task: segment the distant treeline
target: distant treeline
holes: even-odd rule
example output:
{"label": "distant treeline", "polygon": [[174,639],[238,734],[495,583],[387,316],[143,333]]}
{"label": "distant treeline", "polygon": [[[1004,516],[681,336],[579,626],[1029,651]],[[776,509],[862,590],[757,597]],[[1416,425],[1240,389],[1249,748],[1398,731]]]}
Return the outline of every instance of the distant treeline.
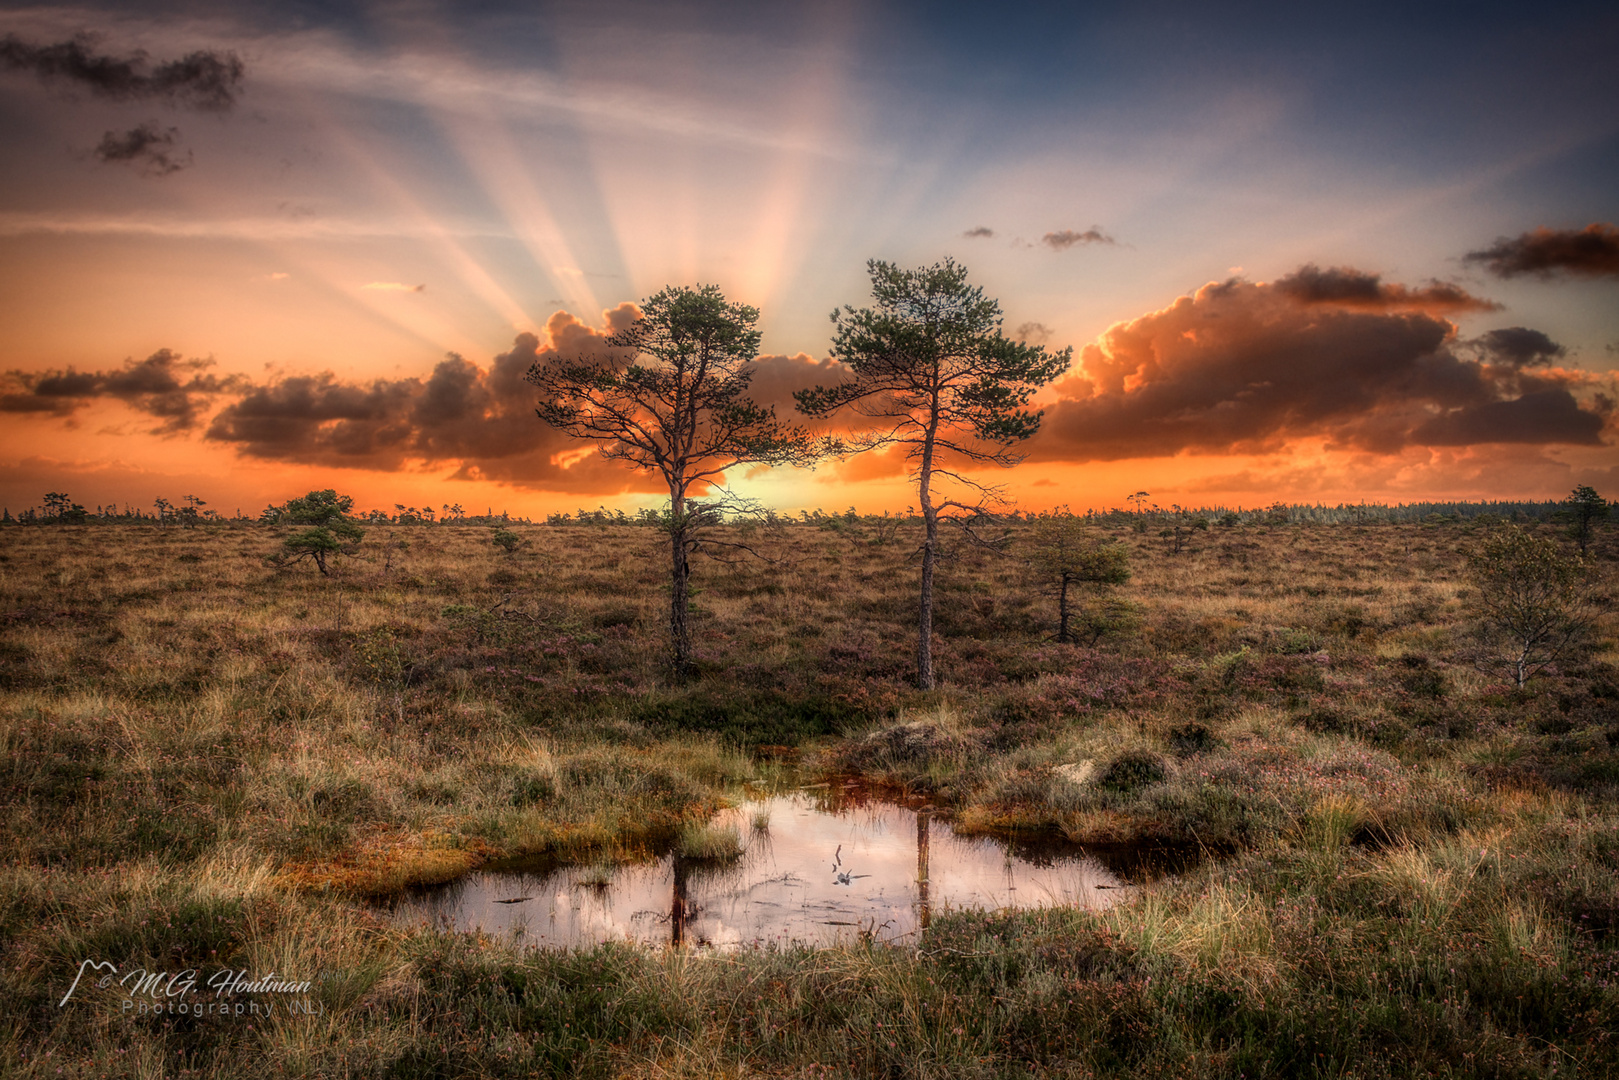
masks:
{"label": "distant treeline", "polygon": [[1211,525],[1293,524],[1369,524],[1434,523],[1475,521],[1480,523],[1550,521],[1564,505],[1555,499],[1538,501],[1418,502],[1389,505],[1384,503],[1294,504],[1275,502],[1263,508],[1230,507],[1223,505],[1190,508],[1174,506],[1166,510],[1154,506],[1143,510],[1110,509],[1105,511],[1087,510],[1083,516],[1105,524],[1129,524],[1143,519],[1184,523],[1206,522]]}
{"label": "distant treeline", "polygon": [[[1145,523],[1199,527],[1252,525],[1534,522],[1552,520],[1564,505],[1557,500],[1453,502],[1301,504],[1276,502],[1264,507],[1214,506],[1087,510],[1077,515],[1102,527],[1138,527]],[[191,495],[177,505],[160,498],[148,509],[130,504],[109,504],[89,510],[59,493],[50,493],[43,504],[12,514],[8,508],[0,509],[0,525],[129,524],[189,527],[200,524],[238,526],[277,524],[283,508],[272,505],[254,515],[222,515]],[[354,516],[358,523],[383,526],[481,526],[534,525],[532,520],[503,513],[468,514],[460,505],[445,504],[440,510],[396,504],[393,513],[378,508]],[[913,508],[899,514],[858,514],[853,507],[841,513],[817,509],[782,515],[768,509],[751,510],[746,519],[767,525],[837,528],[889,525],[919,517]],[[643,508],[632,513],[602,508],[546,515],[545,526],[663,526],[667,512]],[[1050,514],[1015,510],[993,516],[1005,521],[1034,521]]]}
{"label": "distant treeline", "polygon": [[[163,498],[155,500],[150,510],[130,503],[99,505],[92,510],[73,502],[65,493],[49,493],[42,505],[24,509],[14,516],[7,507],[0,510],[0,525],[99,524],[128,524],[188,527],[200,524],[242,526],[279,523],[285,507],[271,504],[255,515],[245,515],[239,508],[229,517],[206,507],[206,501],[186,495],[179,506]],[[396,504],[394,514],[378,509],[353,516],[356,522],[373,525],[464,525],[492,527],[497,525],[534,524],[530,519],[487,510],[484,515],[469,514],[459,505],[444,505],[441,511]]]}

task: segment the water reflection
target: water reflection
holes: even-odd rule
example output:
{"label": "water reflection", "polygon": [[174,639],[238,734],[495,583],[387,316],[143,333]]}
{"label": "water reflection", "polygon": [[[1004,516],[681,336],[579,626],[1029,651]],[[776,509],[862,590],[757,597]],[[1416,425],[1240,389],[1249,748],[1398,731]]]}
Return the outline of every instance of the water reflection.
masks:
{"label": "water reflection", "polygon": [[[737,824],[747,846],[740,859],[718,866],[668,855],[657,862],[616,868],[604,884],[599,869],[568,867],[542,872],[479,872],[443,889],[403,901],[397,911],[407,922],[425,921],[456,930],[479,930],[540,947],[576,947],[612,940],[721,946],[827,944],[864,935],[886,942],[915,941],[937,910],[1068,905],[1101,909],[1132,891],[1097,861],[1075,850],[1014,850],[996,840],[955,836],[948,822],[927,808],[913,809],[885,802],[837,803],[800,793],[768,799],[726,813],[719,823]],[[748,828],[768,811],[767,828]]]}

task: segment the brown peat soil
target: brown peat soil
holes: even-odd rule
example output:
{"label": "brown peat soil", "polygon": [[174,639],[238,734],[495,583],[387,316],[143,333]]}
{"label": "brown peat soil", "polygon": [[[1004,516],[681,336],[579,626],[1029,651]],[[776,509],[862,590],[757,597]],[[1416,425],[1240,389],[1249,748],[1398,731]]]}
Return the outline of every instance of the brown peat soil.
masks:
{"label": "brown peat soil", "polygon": [[[1523,691],[1486,669],[1465,553],[1485,532],[1472,525],[1214,526],[1177,554],[1155,533],[1097,529],[1130,545],[1133,579],[1107,596],[1083,595],[1085,645],[1055,644],[1053,591],[1029,569],[1027,525],[998,553],[958,542],[939,579],[934,649],[941,690],[913,690],[916,527],[840,518],[747,536],[767,561],[697,561],[696,677],[682,686],[665,679],[666,540],[650,526],[512,526],[525,543],[509,556],[474,526],[375,527],[331,576],[265,565],[283,534],[260,525],[7,527],[0,531],[0,751],[7,812],[0,822],[0,1069],[17,1076],[1306,1076],[1619,1076],[1619,625],[1611,607],[1619,540],[1602,530],[1589,560],[1599,616],[1585,644]],[[1107,911],[960,912],[935,919],[922,946],[712,952],[611,946],[560,954],[396,924],[374,900],[517,855],[608,865],[668,850],[753,785],[778,790],[831,777],[855,777],[947,807],[958,831],[1048,831],[1090,844],[1169,844],[1198,858]],[[88,963],[198,977],[194,993],[98,983]],[[221,969],[311,984],[305,992],[217,992],[204,982]]]}

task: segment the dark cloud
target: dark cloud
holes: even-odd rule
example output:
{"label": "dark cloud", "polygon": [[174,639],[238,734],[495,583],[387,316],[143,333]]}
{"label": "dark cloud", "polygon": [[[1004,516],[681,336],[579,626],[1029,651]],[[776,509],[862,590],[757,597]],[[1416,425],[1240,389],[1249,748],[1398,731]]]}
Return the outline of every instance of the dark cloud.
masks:
{"label": "dark cloud", "polygon": [[794,392],[844,381],[851,376],[846,366],[832,359],[816,359],[803,352],[791,356],[776,354],[761,356],[752,366],[753,375],[748,396],[761,405],[774,407],[778,417],[792,423],[805,423],[805,418],[797,413]]}
{"label": "dark cloud", "polygon": [[237,102],[246,67],[233,52],[196,51],[176,60],[150,67],[146,54],[138,51],[123,57],[95,52],[95,40],[83,34],[68,41],[43,45],[28,44],[12,34],[0,39],[0,66],[32,73],[48,83],[83,89],[107,99],[131,101],[160,101],[179,107],[218,112],[229,111]]}
{"label": "dark cloud", "polygon": [[[85,34],[63,42],[35,46],[9,34],[0,40],[0,67],[32,73],[46,83],[86,91],[98,97],[121,101],[159,102],[177,108],[219,113],[231,111],[239,99],[245,66],[235,53],[198,50],[173,61],[152,65],[143,51],[120,56],[97,52],[95,39]],[[165,176],[191,165],[191,152],[180,153],[179,130],[150,121],[122,133],[108,131],[92,154],[104,163],[131,163],[147,176]]]}
{"label": "dark cloud", "polygon": [[1012,337],[1027,344],[1037,345],[1044,345],[1050,341],[1054,333],[1052,329],[1039,322],[1030,321],[1020,324],[1014,331]]}
{"label": "dark cloud", "polygon": [[1313,264],[1308,264],[1273,283],[1276,291],[1303,304],[1331,304],[1372,309],[1407,308],[1435,311],[1498,311],[1501,305],[1472,295],[1452,284],[1435,282],[1418,289],[1383,282],[1380,275],[1367,273],[1348,267],[1337,267],[1324,270]]}
{"label": "dark cloud", "polygon": [[1501,278],[1532,274],[1548,279],[1560,273],[1585,278],[1619,277],[1619,228],[1607,223],[1594,223],[1581,230],[1556,230],[1541,228],[1514,238],[1501,237],[1489,248],[1471,252],[1464,256],[1464,261],[1483,264],[1487,270]]}
{"label": "dark cloud", "polygon": [[[76,404],[69,399],[39,397],[26,388],[18,389],[14,384],[4,392],[0,392],[0,412],[16,414],[39,413],[65,417],[71,416],[76,409]],[[8,377],[9,383],[15,373]]]}
{"label": "dark cloud", "polygon": [[519,334],[510,350],[497,356],[487,370],[452,353],[427,376],[348,383],[331,374],[292,376],[250,389],[218,412],[205,433],[209,440],[234,446],[244,456],[267,460],[394,471],[425,465],[455,465],[457,477],[491,479],[533,488],[564,491],[655,490],[652,479],[601,459],[588,443],[573,440],[540,421],[535,414],[536,390],[523,378],[532,365],[556,356],[616,358],[603,342],[608,335],[629,325],[639,313],[626,303],[606,313],[604,329],[593,329],[566,312],[555,313],[547,323],[548,345],[533,334]]}
{"label": "dark cloud", "polygon": [[1540,331],[1522,327],[1512,327],[1488,331],[1474,343],[1486,359],[1492,362],[1521,367],[1546,365],[1566,355],[1566,349]]}
{"label": "dark cloud", "polygon": [[[1512,328],[1470,343],[1457,342],[1454,325],[1431,310],[1403,310],[1428,293],[1370,279],[1376,292],[1343,271],[1338,278],[1360,290],[1344,301],[1342,288],[1323,290],[1338,299],[1328,302],[1306,288],[1327,275],[1310,266],[1275,285],[1234,280],[1208,285],[1162,310],[1113,326],[1100,341],[1083,349],[1075,373],[1056,386],[1063,400],[1047,410],[1041,432],[1030,446],[1031,456],[1048,460],[1106,460],[1194,453],[1264,453],[1301,438],[1316,438],[1334,447],[1389,454],[1415,445],[1450,446],[1490,443],[1599,445],[1612,408],[1599,393],[1583,404],[1578,396],[1596,378],[1558,369],[1524,370],[1560,354],[1555,342],[1532,330]],[[1430,297],[1434,307],[1446,311],[1454,302],[1442,294]]]}
{"label": "dark cloud", "polygon": [[162,421],[152,434],[177,434],[197,427],[206,411],[217,396],[239,391],[247,384],[238,376],[219,377],[206,371],[215,363],[212,359],[186,359],[164,348],[141,361],[127,360],[121,370],[81,372],[72,369],[42,373],[8,372],[4,377],[5,391],[0,393],[0,411],[15,413],[47,413],[68,418],[97,398],[113,398]]}
{"label": "dark cloud", "polygon": [[172,127],[165,129],[160,128],[155,121],[149,121],[122,134],[108,131],[94,152],[96,157],[105,163],[126,163],[134,165],[147,175],[164,176],[188,167],[193,159],[189,151],[182,154],[177,152],[178,129]]}
{"label": "dark cloud", "polygon": [[963,238],[990,238],[995,235],[993,230],[986,226],[977,226],[962,233]]}
{"label": "dark cloud", "polygon": [[[591,443],[575,440],[540,421],[536,415],[537,390],[524,379],[531,366],[558,357],[628,360],[607,347],[606,337],[629,326],[639,314],[634,305],[624,304],[604,314],[604,327],[591,328],[567,312],[557,312],[547,322],[545,339],[525,332],[486,369],[452,353],[427,376],[350,383],[331,374],[288,377],[250,389],[218,412],[205,434],[209,440],[234,446],[244,456],[267,460],[394,471],[424,466],[454,465],[457,477],[489,479],[536,489],[601,493],[612,490],[657,491],[656,478],[601,458]],[[755,363],[751,397],[787,419],[795,418],[792,391],[840,379],[841,364],[800,356],[763,356]]]}
{"label": "dark cloud", "polygon": [[1116,244],[1115,239],[1105,234],[1095,225],[1082,232],[1067,230],[1047,233],[1042,238],[1041,242],[1057,251],[1063,251],[1075,246],[1100,243],[1110,245]]}
{"label": "dark cloud", "polygon": [[1412,432],[1410,440],[1414,444],[1430,446],[1456,446],[1490,443],[1547,444],[1569,443],[1598,444],[1604,418],[1595,412],[1583,410],[1567,388],[1555,387],[1532,391],[1514,399],[1483,402],[1447,412],[1424,423]]}

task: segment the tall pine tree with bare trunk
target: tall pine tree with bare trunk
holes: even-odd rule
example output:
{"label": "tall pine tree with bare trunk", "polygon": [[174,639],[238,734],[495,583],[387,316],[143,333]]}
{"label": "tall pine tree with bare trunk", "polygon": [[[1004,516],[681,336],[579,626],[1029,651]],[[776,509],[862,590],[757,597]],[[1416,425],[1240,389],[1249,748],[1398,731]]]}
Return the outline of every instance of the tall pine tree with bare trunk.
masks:
{"label": "tall pine tree with bare trunk", "polygon": [[[948,259],[932,266],[909,271],[875,259],[868,263],[875,307],[834,311],[835,334],[830,355],[850,368],[851,380],[794,394],[801,412],[822,419],[846,408],[872,422],[868,431],[847,441],[854,450],[903,445],[917,488],[925,531],[922,547],[916,682],[924,690],[935,686],[931,644],[934,578],[939,555],[939,524],[944,518],[980,515],[991,491],[963,471],[988,465],[1008,467],[1022,459],[1010,449],[1038,431],[1041,413],[1025,408],[1035,391],[1069,368],[1071,349],[1048,354],[1043,347],[1010,340],[1001,333],[1001,309],[978,287],[967,284],[965,268]],[[974,502],[935,498],[935,484],[948,480],[976,494]]]}
{"label": "tall pine tree with bare trunk", "polygon": [[557,358],[532,366],[525,378],[539,388],[538,417],[573,437],[595,441],[605,457],[659,473],[669,490],[670,504],[666,520],[672,566],[669,623],[675,677],[684,678],[694,670],[689,619],[691,556],[705,541],[703,532],[720,519],[716,506],[693,501],[693,495],[722,480],[725,471],[743,464],[810,464],[816,455],[815,442],[803,428],[778,421],[772,408],[761,407],[746,396],[761,338],[757,309],[728,302],[716,286],[669,287],[644,301],[638,321],[605,339],[602,355]]}

